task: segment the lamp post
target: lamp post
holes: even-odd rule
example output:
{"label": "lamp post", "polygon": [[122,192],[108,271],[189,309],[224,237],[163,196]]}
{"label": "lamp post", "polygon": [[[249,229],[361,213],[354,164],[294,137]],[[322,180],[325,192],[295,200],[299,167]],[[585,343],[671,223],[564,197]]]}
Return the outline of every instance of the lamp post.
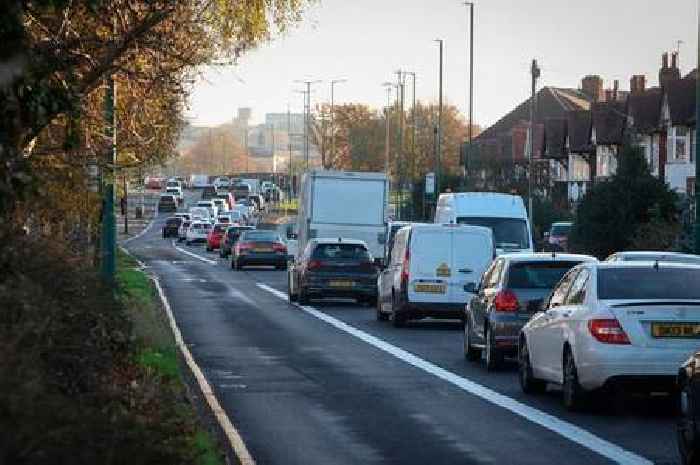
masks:
{"label": "lamp post", "polygon": [[388,82],[381,84],[386,88],[387,96],[387,104],[385,108],[385,165],[384,170],[388,179],[389,175],[389,170],[390,148],[390,119],[389,121],[391,102],[390,103],[391,95],[391,90],[394,85],[395,84]]}
{"label": "lamp post", "polygon": [[347,82],[347,79],[337,79],[335,80],[331,80],[331,110],[330,108],[331,114],[331,149],[330,158],[333,159],[335,155],[335,138],[334,115],[334,84],[339,83]]}
{"label": "lamp post", "polygon": [[531,67],[531,90],[530,113],[530,122],[528,160],[528,216],[530,227],[533,228],[533,194],[532,189],[533,166],[534,146],[536,110],[536,90],[537,80],[540,76],[541,71],[539,67],[536,59],[533,59]]}
{"label": "lamp post", "polygon": [[435,159],[436,166],[435,170],[436,176],[436,180],[435,184],[436,190],[436,201],[441,191],[441,150],[442,128],[443,91],[443,53],[444,41],[441,39],[434,40],[439,44],[439,95],[438,118],[437,127],[435,132],[436,138],[436,161]]}
{"label": "lamp post", "polygon": [[[467,158],[471,153],[473,137],[473,131],[472,127],[473,123],[473,87],[474,57],[474,2],[464,2],[464,5],[469,7],[469,21],[470,25],[469,30],[470,37],[469,38],[469,99],[468,106],[469,110],[468,131],[468,150],[466,154]],[[465,158],[465,169],[467,161]],[[466,176],[466,168],[465,170],[465,178]]]}

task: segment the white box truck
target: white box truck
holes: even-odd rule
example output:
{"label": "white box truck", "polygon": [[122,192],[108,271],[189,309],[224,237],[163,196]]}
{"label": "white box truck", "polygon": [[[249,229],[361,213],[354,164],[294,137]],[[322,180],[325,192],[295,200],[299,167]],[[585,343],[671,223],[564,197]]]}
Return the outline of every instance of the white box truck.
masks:
{"label": "white box truck", "polygon": [[208,185],[209,185],[209,179],[208,175],[204,174],[190,174],[190,180],[189,184],[192,189],[201,189]]}
{"label": "white box truck", "polygon": [[336,238],[340,237],[365,241],[373,257],[383,257],[386,238],[387,207],[389,194],[387,177],[384,173],[350,172],[316,170],[302,175],[297,224],[299,253],[302,253],[310,238]]}

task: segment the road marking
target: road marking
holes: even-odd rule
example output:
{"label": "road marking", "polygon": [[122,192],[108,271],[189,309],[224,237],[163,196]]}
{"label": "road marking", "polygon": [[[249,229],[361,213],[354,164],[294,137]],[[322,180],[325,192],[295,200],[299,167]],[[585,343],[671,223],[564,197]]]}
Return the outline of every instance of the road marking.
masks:
{"label": "road marking", "polygon": [[120,243],[123,244],[127,244],[133,240],[134,240],[142,236],[146,233],[148,232],[155,222],[156,218],[157,220],[157,215],[156,215],[141,232],[129,238],[125,239]]}
{"label": "road marking", "polygon": [[[309,306],[293,304],[308,314],[377,348],[425,372],[450,383],[471,394],[511,412],[607,458],[622,465],[653,465],[652,461],[625,449],[595,435],[584,429],[497,392],[487,387],[474,382],[453,373],[377,337],[356,328],[340,320]],[[288,301],[288,295],[263,283],[257,283],[258,287],[274,295],[283,300]]]}
{"label": "road marking", "polygon": [[216,265],[217,261],[206,258],[199,255],[186,250],[176,245],[174,241],[171,241],[171,243],[175,249],[187,255],[212,265]]}
{"label": "road marking", "polygon": [[[216,396],[202,371],[195,361],[183,339],[182,335],[173,314],[168,300],[157,277],[150,275],[158,292],[160,298],[167,315],[176,344],[183,355],[188,367],[193,374],[198,383],[199,387],[209,406],[212,411],[238,459],[240,465],[255,465],[256,463],[246,446],[240,434],[233,424],[220,404]],[[120,246],[125,253],[137,261],[140,267],[146,268],[145,264],[134,256],[124,247]]]}

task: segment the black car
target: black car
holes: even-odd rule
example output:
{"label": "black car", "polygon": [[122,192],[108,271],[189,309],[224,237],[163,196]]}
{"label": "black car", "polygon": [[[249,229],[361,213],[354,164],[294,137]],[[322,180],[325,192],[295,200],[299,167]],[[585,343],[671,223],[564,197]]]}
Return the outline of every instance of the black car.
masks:
{"label": "black car", "polygon": [[296,281],[290,288],[290,299],[295,300],[304,305],[309,303],[311,298],[353,298],[359,302],[371,305],[376,305],[377,297],[377,266],[372,260],[365,244],[360,241],[341,239],[312,239],[307,245],[296,264],[291,275]]}
{"label": "black car", "polygon": [[162,238],[174,237],[179,238],[179,229],[183,222],[183,218],[179,217],[168,217],[162,229]]}
{"label": "black car", "polygon": [[218,190],[216,186],[212,185],[207,185],[202,189],[201,198],[203,200],[212,200],[210,199],[218,198]]}
{"label": "black car", "polygon": [[278,269],[286,269],[288,256],[287,255],[287,248],[280,237],[275,231],[259,230],[252,230],[250,231],[244,231],[232,249],[231,268],[239,270],[246,266],[253,265],[263,265],[274,266]]}
{"label": "black car", "polygon": [[166,194],[162,194],[159,199],[158,204],[158,211],[161,212],[167,211],[168,212],[173,212],[177,211],[177,201],[174,195]]}
{"label": "black car", "polygon": [[681,464],[686,465],[700,465],[700,352],[697,352],[686,361],[680,368],[678,376],[678,389],[680,393],[680,414],[677,429],[678,446],[681,457]]}
{"label": "black car", "polygon": [[245,231],[253,230],[256,228],[252,226],[229,226],[226,231],[221,241],[220,250],[220,257],[225,258],[229,256],[232,252],[232,248],[238,240],[241,234]]}

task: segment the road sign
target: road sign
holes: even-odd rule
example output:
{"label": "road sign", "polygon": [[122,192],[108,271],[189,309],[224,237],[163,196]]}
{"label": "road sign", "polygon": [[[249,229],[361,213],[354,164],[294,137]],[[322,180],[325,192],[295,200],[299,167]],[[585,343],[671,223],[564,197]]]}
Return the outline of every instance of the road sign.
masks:
{"label": "road sign", "polygon": [[432,173],[427,173],[425,177],[425,193],[430,195],[434,195],[435,193],[435,173],[430,172]]}

